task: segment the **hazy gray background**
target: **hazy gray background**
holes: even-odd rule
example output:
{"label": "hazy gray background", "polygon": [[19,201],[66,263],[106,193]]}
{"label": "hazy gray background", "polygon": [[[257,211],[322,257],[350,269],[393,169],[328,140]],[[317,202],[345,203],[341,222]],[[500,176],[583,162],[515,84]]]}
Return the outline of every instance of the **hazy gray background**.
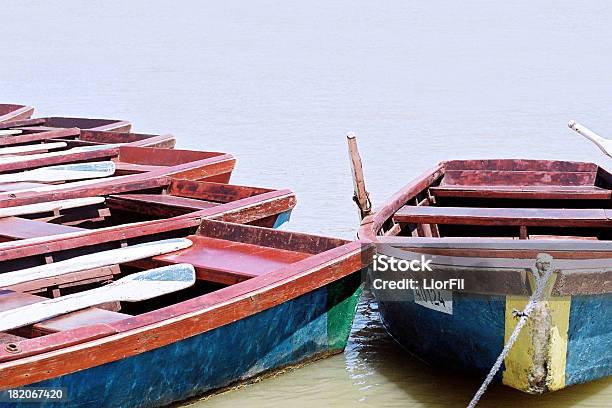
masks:
{"label": "hazy gray background", "polygon": [[[358,220],[350,198],[352,192],[344,136],[349,129],[358,133],[368,188],[377,204],[422,171],[443,159],[460,158],[527,157],[610,162],[592,145],[566,128],[568,119],[576,119],[612,138],[612,5],[605,1],[335,1],[231,1],[213,2],[97,1],[17,1],[3,3],[0,30],[0,100],[36,105],[39,115],[79,115],[128,119],[134,123],[134,131],[176,134],[180,147],[227,151],[235,154],[239,161],[233,182],[295,189],[299,203],[289,228],[352,238]],[[222,404],[282,402],[294,397],[293,405],[317,403],[419,406],[456,405],[468,400],[475,384],[453,386],[454,377],[439,378],[436,370],[425,376],[416,362],[400,360],[397,348],[367,316],[376,317],[375,307],[366,300],[362,303],[349,353],[234,394],[210,400]],[[538,400],[547,403],[606,405],[612,397],[609,382]],[[515,405],[519,396],[502,388],[490,401],[491,406]],[[594,401],[586,396],[598,391]]]}

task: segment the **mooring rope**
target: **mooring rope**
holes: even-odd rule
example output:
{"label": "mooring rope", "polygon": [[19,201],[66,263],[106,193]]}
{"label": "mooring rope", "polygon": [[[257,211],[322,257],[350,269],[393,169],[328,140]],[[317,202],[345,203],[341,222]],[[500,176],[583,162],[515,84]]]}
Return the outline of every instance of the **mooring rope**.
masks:
{"label": "mooring rope", "polygon": [[538,273],[533,275],[536,282],[536,289],[530,298],[522,313],[520,313],[520,319],[501,353],[482,384],[468,405],[467,408],[474,408],[486,391],[488,387],[499,370],[502,364],[518,337],[523,327],[526,323],[531,313],[539,301],[549,280],[553,274],[552,261],[552,256],[545,254],[538,254],[536,262],[536,266]]}

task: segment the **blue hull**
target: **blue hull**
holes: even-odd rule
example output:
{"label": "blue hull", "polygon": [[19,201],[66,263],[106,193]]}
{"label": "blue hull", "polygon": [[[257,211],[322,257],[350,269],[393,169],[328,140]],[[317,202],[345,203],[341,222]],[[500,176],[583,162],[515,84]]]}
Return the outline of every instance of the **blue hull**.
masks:
{"label": "blue hull", "polygon": [[169,345],[117,361],[30,385],[27,387],[64,387],[67,391],[69,402],[37,404],[44,407],[154,407],[197,396],[250,379],[264,373],[343,350],[347,341],[361,287],[361,276],[359,271],[340,280],[314,291],[244,319]]}
{"label": "blue hull", "polygon": [[[385,326],[394,339],[410,352],[428,363],[446,369],[473,373],[484,378],[499,355],[516,323],[511,311],[523,300],[507,296],[482,296],[453,292],[452,315],[425,307],[414,302],[414,297],[410,293],[404,301],[379,301],[381,315]],[[612,295],[607,295],[565,297],[547,302],[552,318],[551,334],[543,348],[548,353],[546,378],[534,385],[532,361],[535,348],[539,347],[535,334],[526,326],[497,376],[497,381],[529,393],[538,393],[550,391],[612,375]]]}

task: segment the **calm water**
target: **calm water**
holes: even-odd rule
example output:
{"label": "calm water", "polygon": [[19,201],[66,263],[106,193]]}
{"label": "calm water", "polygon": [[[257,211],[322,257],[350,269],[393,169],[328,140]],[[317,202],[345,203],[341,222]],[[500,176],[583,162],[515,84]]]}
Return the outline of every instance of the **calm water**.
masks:
{"label": "calm water", "polygon": [[[20,1],[2,5],[0,99],[36,105],[40,115],[79,115],[132,119],[135,131],[176,134],[180,147],[227,151],[239,157],[233,183],[292,188],[300,199],[289,229],[353,238],[357,221],[352,201],[344,134],[351,130],[358,132],[368,185],[376,205],[415,175],[443,159],[517,157],[586,160],[610,164],[591,144],[568,131],[566,121],[576,119],[612,138],[612,28],[612,5],[605,1],[543,1],[539,2],[435,1],[249,1],[198,2],[92,1]],[[209,399],[203,406],[268,406],[274,403],[295,406],[459,406],[468,401],[479,380],[458,378],[424,366],[401,352],[380,327],[375,305],[366,297],[361,304],[347,353],[246,388]],[[610,406],[612,383],[609,379],[536,399],[496,386],[487,395],[481,406],[595,407]]]}

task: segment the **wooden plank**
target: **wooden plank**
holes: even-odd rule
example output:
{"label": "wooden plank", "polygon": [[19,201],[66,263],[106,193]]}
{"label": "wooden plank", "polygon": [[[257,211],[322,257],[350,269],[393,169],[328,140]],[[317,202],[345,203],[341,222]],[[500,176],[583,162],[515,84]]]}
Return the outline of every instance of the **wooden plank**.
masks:
{"label": "wooden plank", "polygon": [[158,213],[160,209],[171,207],[186,210],[181,212],[195,211],[214,207],[220,205],[218,203],[202,200],[174,196],[166,194],[123,194],[109,196],[109,207],[116,209],[130,210],[131,211],[138,210],[144,214]]}
{"label": "wooden plank", "polygon": [[506,186],[511,185],[538,185],[575,186],[593,186],[596,178],[596,172],[562,172],[540,171],[523,171],[485,170],[446,170],[442,185],[502,185]]}
{"label": "wooden plank", "polygon": [[612,226],[612,219],[608,218],[606,210],[602,209],[542,209],[520,208],[485,208],[463,207],[428,207],[404,206],[393,217],[397,222],[406,223],[425,223],[471,225],[529,226],[570,227],[607,227]]}
{"label": "wooden plank", "polygon": [[475,185],[445,185],[430,188],[430,192],[437,197],[489,198],[508,199],[558,199],[562,200],[575,199],[584,199],[607,200],[612,198],[612,191],[594,186],[501,186]]}
{"label": "wooden plank", "polygon": [[525,171],[564,172],[597,172],[598,166],[593,163],[580,162],[545,160],[523,159],[486,159],[484,160],[457,160],[447,161],[443,163],[446,170],[487,170],[510,171],[516,172]]}
{"label": "wooden plank", "polygon": [[195,267],[198,279],[223,283],[233,283],[272,272],[280,268],[309,257],[306,253],[218,239],[197,235],[187,237],[195,243],[191,248],[164,255],[157,256],[153,259],[163,265],[182,263],[189,263]]}

